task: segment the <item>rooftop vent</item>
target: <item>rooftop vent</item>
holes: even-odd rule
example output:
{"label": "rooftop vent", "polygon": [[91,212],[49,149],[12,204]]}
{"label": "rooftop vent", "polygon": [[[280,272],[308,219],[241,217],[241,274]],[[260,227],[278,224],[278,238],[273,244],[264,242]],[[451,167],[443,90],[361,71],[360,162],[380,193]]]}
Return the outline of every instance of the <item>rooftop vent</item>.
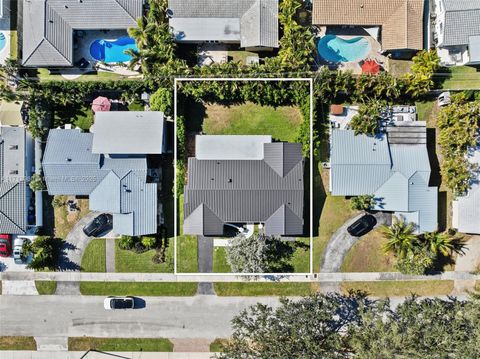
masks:
{"label": "rooftop vent", "polygon": [[73,160],[70,158],[66,158],[67,163],[68,162],[71,162]]}
{"label": "rooftop vent", "polygon": [[19,173],[18,170],[10,170],[9,174],[12,175],[17,175]]}
{"label": "rooftop vent", "polygon": [[18,150],[18,145],[10,145],[9,148],[9,150]]}

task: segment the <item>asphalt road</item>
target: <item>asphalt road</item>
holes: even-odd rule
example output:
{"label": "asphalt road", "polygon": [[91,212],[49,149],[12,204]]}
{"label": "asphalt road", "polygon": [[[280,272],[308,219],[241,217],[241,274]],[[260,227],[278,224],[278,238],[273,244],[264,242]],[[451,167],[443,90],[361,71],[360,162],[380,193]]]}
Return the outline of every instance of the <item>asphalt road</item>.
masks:
{"label": "asphalt road", "polygon": [[279,303],[277,298],[265,297],[251,297],[253,298],[204,296],[186,297],[158,297],[144,298],[144,308],[140,309],[120,311],[104,310],[103,305],[104,297],[92,296],[0,296],[0,336],[14,335],[19,336],[53,337],[80,336],[117,337],[150,337],[214,339],[229,336],[231,332],[230,320],[243,309],[258,302],[275,306]]}

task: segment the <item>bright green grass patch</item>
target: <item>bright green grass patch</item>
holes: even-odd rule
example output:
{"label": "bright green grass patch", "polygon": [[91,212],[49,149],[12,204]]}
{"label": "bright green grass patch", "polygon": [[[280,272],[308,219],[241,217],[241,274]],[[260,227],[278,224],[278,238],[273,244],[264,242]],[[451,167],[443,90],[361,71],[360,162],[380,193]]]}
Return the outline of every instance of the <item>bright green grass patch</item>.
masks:
{"label": "bright green grass patch", "polygon": [[219,105],[208,105],[206,111],[206,117],[203,123],[203,133],[211,135],[270,135],[277,140],[293,142],[296,139],[299,127],[302,122],[302,117],[300,111],[294,107],[281,107],[275,108],[268,106],[262,106],[250,103],[227,107]]}
{"label": "bright green grass patch", "polygon": [[177,271],[180,273],[198,273],[197,243],[197,238],[194,236],[181,236],[177,238]]}
{"label": "bright green grass patch", "polygon": [[246,62],[248,56],[254,56],[258,57],[258,54],[252,52],[241,50],[237,51],[228,51],[228,55],[227,56],[231,58],[233,62],[239,62],[244,65],[248,64]]}
{"label": "bright green grass patch", "polygon": [[90,350],[107,351],[117,351],[148,352],[173,352],[173,344],[168,339],[160,338],[106,338],[84,337],[68,337],[68,351],[86,351]]}
{"label": "bright green grass patch", "polygon": [[469,66],[458,66],[449,68],[450,73],[443,73],[438,75],[436,79],[441,80],[445,79],[442,84],[441,88],[446,89],[480,89],[480,72],[477,68]]}
{"label": "bright green grass patch", "polygon": [[128,110],[131,111],[143,111],[145,110],[145,106],[144,105],[141,101],[137,100],[134,101],[128,105]]}
{"label": "bright green grass patch", "polygon": [[228,339],[216,338],[210,345],[210,352],[222,352],[223,345],[227,343],[228,341]]}
{"label": "bright green grass patch", "polygon": [[139,273],[143,272],[150,273],[157,272],[164,273],[173,272],[174,254],[173,242],[169,244],[166,250],[166,258],[164,263],[155,264],[152,260],[155,254],[155,250],[150,250],[143,253],[135,253],[134,251],[121,249],[119,246],[119,240],[115,240],[115,268],[116,272],[130,272]]}
{"label": "bright green grass patch", "polygon": [[231,272],[231,268],[227,260],[227,255],[225,247],[214,247],[213,256],[213,272],[218,273],[229,273]]}
{"label": "bright green grass patch", "polygon": [[57,286],[57,282],[55,281],[41,281],[37,280],[36,282],[35,280],[35,286],[39,295],[54,295],[56,291]]}
{"label": "bright green grass patch", "polygon": [[36,343],[33,337],[25,336],[0,336],[0,350],[4,351],[5,350],[21,350],[36,351]]}
{"label": "bright green grass patch", "polygon": [[197,283],[183,282],[80,282],[80,291],[82,295],[123,296],[127,295],[136,296],[194,296],[197,291]]}
{"label": "bright green grass patch", "polygon": [[418,120],[421,121],[428,121],[430,118],[434,108],[436,101],[425,101],[421,102],[416,102],[415,105],[417,109]]}
{"label": "bright green grass patch", "polygon": [[13,59],[17,59],[18,55],[18,35],[17,31],[11,31],[10,34],[10,58]]}
{"label": "bright green grass patch", "polygon": [[78,82],[87,81],[101,81],[124,80],[130,79],[126,76],[111,72],[100,71],[98,72],[91,72],[82,74],[80,77],[73,79],[67,79],[59,74],[51,74],[49,70],[42,68],[37,69],[39,81],[74,81]]}
{"label": "bright green grass patch", "polygon": [[402,296],[407,296],[413,294],[421,296],[440,295],[449,295],[452,291],[454,287],[454,281],[447,281],[433,280],[431,281],[391,281],[369,282],[343,282],[341,285],[342,292],[346,293],[350,290],[358,291],[358,290],[367,292],[371,296],[385,297]]}
{"label": "bright green grass patch", "polygon": [[106,272],[106,253],[105,249],[106,245],[106,239],[93,239],[87,246],[81,260],[81,267],[82,271],[89,272]]}
{"label": "bright green grass patch", "polygon": [[222,282],[218,282],[213,284],[217,296],[304,296],[316,293],[319,289],[318,283],[303,283],[299,282],[295,283],[281,283],[259,282],[234,282],[228,283]]}

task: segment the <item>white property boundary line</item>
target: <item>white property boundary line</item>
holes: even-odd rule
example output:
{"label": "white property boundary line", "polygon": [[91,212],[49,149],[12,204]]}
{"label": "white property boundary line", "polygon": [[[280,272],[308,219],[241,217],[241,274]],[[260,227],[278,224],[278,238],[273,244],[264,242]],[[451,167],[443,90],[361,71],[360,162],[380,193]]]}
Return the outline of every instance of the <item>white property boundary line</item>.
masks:
{"label": "white property boundary line", "polygon": [[308,276],[313,274],[313,184],[313,96],[313,78],[220,78],[216,77],[206,78],[174,78],[174,164],[175,168],[174,181],[174,274],[181,276],[192,276],[193,273],[179,273],[177,270],[177,209],[177,173],[176,169],[177,155],[177,83],[181,82],[200,81],[224,81],[228,82],[239,81],[276,82],[282,81],[287,82],[301,81],[310,83],[310,173],[310,214],[309,218],[310,236],[310,254],[309,262],[310,271],[307,273],[195,273],[207,277],[219,276],[229,276],[234,277],[257,276],[281,277],[290,276]]}

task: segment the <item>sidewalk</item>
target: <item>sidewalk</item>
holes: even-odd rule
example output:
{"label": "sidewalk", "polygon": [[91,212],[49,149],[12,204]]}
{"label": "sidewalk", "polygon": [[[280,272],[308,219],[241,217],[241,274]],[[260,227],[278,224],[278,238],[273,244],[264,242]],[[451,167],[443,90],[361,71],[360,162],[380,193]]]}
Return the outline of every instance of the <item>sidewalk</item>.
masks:
{"label": "sidewalk", "polygon": [[170,353],[160,352],[111,352],[107,353],[95,352],[90,352],[87,354],[84,352],[70,352],[40,351],[42,352],[34,351],[0,351],[2,359],[82,359],[80,358],[87,359],[210,359],[215,353],[188,353],[174,352]]}

